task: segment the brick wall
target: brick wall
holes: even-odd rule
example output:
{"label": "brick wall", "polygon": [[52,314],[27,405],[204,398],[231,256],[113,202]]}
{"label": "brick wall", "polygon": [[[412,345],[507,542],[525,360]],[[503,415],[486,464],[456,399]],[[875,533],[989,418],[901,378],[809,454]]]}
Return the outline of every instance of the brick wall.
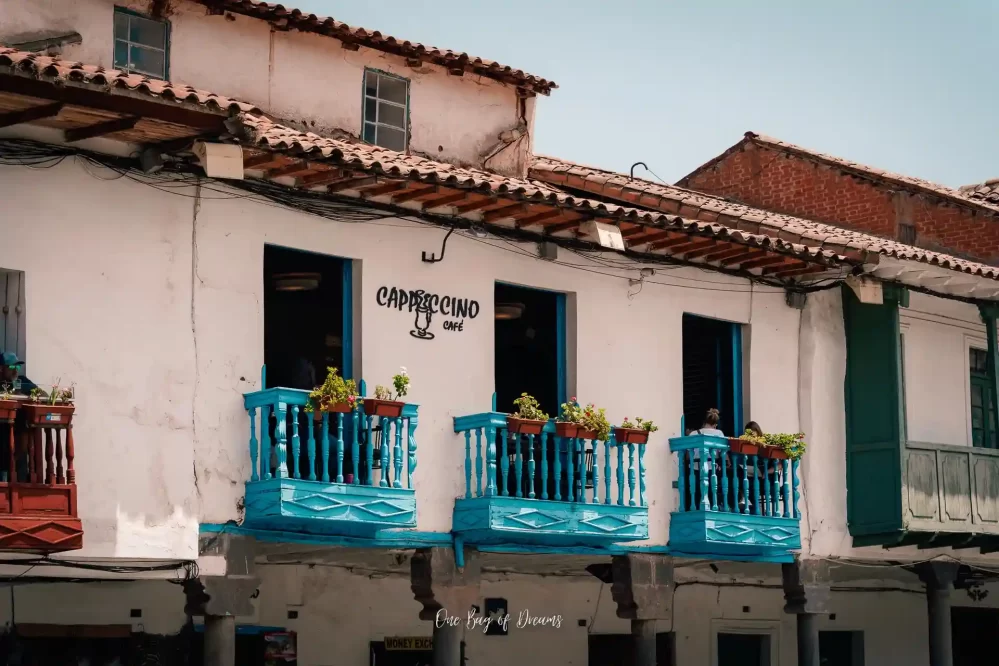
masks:
{"label": "brick wall", "polygon": [[899,224],[906,223],[915,225],[917,246],[995,264],[999,262],[999,217],[945,204],[943,200],[927,195],[904,192],[901,188],[867,182],[843,173],[835,168],[748,142],[744,151],[734,151],[715,164],[681,183],[687,188],[733,199],[761,208],[855,229],[898,240],[906,240],[900,235]]}

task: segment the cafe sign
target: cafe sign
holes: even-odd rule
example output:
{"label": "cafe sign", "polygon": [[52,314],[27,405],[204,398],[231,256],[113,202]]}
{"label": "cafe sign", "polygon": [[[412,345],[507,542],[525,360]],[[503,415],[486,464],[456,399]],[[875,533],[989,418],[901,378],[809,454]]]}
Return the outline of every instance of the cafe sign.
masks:
{"label": "cafe sign", "polygon": [[459,333],[464,331],[466,319],[471,320],[477,317],[481,309],[478,301],[451,295],[442,295],[420,289],[409,289],[398,287],[380,286],[376,292],[376,302],[378,306],[413,314],[414,318],[413,328],[409,333],[415,338],[423,340],[432,340],[437,336],[431,329],[435,327],[434,322],[440,321],[440,328],[447,332]]}

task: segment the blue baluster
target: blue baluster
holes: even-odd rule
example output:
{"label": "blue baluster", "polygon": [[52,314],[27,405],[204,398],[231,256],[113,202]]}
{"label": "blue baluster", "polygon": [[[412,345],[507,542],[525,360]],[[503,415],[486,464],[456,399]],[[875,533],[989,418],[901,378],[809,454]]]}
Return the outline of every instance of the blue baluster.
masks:
{"label": "blue baluster", "polygon": [[402,438],[402,419],[398,417],[395,420],[395,440],[394,457],[395,475],[393,481],[393,488],[402,488],[403,459]]}
{"label": "blue baluster", "polygon": [[788,518],[792,517],[790,490],[790,481],[789,477],[790,467],[789,461],[785,460],[781,463],[782,469],[781,484],[782,486],[781,491],[783,499],[783,516]]}
{"label": "blue baluster", "polygon": [[271,451],[271,447],[269,429],[269,425],[271,410],[269,405],[263,405],[261,408],[261,426],[260,430],[261,444],[261,453],[260,462],[261,472],[260,477],[265,480],[272,478],[270,461]]}
{"label": "blue baluster", "polygon": [[483,471],[482,440],[482,428],[476,428],[476,468],[477,490],[477,496],[479,497],[483,496]]}
{"label": "blue baluster", "polygon": [[729,512],[728,501],[729,478],[728,475],[728,456],[726,451],[719,451],[718,454],[722,469],[721,490],[722,497],[721,500],[721,507],[722,511]]}
{"label": "blue baluster", "polygon": [[636,504],[635,494],[636,488],[636,478],[634,458],[634,444],[628,442],[628,471],[629,493],[629,506],[635,506]]}
{"label": "blue baluster", "polygon": [[773,466],[772,489],[771,495],[772,499],[772,503],[771,516],[780,516],[782,512],[780,506],[779,475],[778,470],[782,463],[778,460],[773,460]]}
{"label": "blue baluster", "polygon": [[502,487],[500,490],[500,495],[505,496],[509,496],[509,462],[508,449],[509,435],[507,430],[503,429],[499,430],[501,441],[501,451],[500,470],[502,478]]}
{"label": "blue baluster", "polygon": [[496,444],[497,428],[490,427],[488,431],[487,454],[487,496],[494,496],[496,493],[497,467],[496,465],[497,449]]}
{"label": "blue baluster", "polygon": [[611,485],[611,455],[612,443],[616,440],[612,437],[604,442],[604,473],[605,493],[604,504],[607,505],[611,504],[612,500]]}
{"label": "blue baluster", "polygon": [[617,477],[618,493],[617,504],[623,506],[625,503],[625,476],[623,460],[624,452],[624,447],[622,443],[615,442],[615,448],[617,452]]}
{"label": "blue baluster", "polygon": [[536,497],[534,486],[535,476],[534,443],[534,435],[529,435],[528,440],[528,452],[529,456],[528,465],[528,475],[529,491],[528,496],[531,500]]}
{"label": "blue baluster", "polygon": [[345,454],[345,444],[343,438],[343,423],[345,415],[342,413],[337,413],[337,431],[336,454],[337,468],[336,479],[336,483],[344,483],[343,465]]}
{"label": "blue baluster", "polygon": [[[586,494],[586,485],[589,480],[589,472],[585,457],[588,442],[584,439],[580,439],[578,450],[579,471],[578,490],[578,502],[587,503]],[[591,439],[591,446],[593,441]]]}
{"label": "blue baluster", "polygon": [[292,424],[292,453],[293,455],[290,468],[291,478],[300,478],[300,473],[299,464],[300,456],[299,420],[298,418],[299,406],[293,405],[291,410]]}
{"label": "blue baluster", "polygon": [[712,506],[711,499],[711,478],[713,474],[711,459],[709,456],[710,449],[705,448],[700,449],[700,465],[701,497],[700,506],[701,510],[710,511]]}
{"label": "blue baluster", "polygon": [[[593,495],[592,500],[594,504],[599,504],[599,466],[599,440],[594,440],[592,452],[592,463],[593,461],[592,475]],[[614,435],[610,435],[604,442],[605,448],[607,443]]]}
{"label": "blue baluster", "polygon": [[800,493],[799,488],[800,484],[799,473],[799,460],[795,460],[792,462],[791,473],[793,488],[792,518],[800,518],[800,514],[798,508],[798,504],[800,497]]}
{"label": "blue baluster", "polygon": [[554,459],[554,473],[555,477],[554,490],[554,501],[560,501],[561,497],[561,482],[562,478],[561,459],[562,445],[567,441],[563,438],[559,438],[552,434],[553,441],[555,442]]}
{"label": "blue baluster", "polygon": [[417,440],[415,435],[415,431],[418,426],[418,416],[415,415],[407,418],[408,450],[408,455],[407,488],[412,489],[412,477],[415,472],[418,463],[417,454]]}
{"label": "blue baluster", "polygon": [[763,484],[763,515],[767,516],[771,516],[771,485],[769,477],[770,460],[766,458],[762,458],[763,468],[763,472],[761,480]]}
{"label": "blue baluster", "polygon": [[389,456],[389,444],[391,440],[391,429],[392,421],[383,417],[378,417],[381,436],[380,457],[380,464],[381,470],[379,483],[379,487],[389,487],[389,478],[391,470],[391,460]]}
{"label": "blue baluster", "polygon": [[467,429],[464,433],[465,439],[465,465],[466,491],[465,498],[472,498],[472,474],[471,451],[471,432]]}
{"label": "blue baluster", "polygon": [[258,481],[258,476],[257,466],[258,462],[258,443],[256,437],[256,408],[252,407],[248,410],[250,421],[250,438],[249,442],[251,462],[251,481]]}
{"label": "blue baluster", "polygon": [[515,475],[516,491],[515,496],[519,498],[523,496],[522,478],[523,472],[522,442],[523,435],[518,434],[515,439]]}
{"label": "blue baluster", "polygon": [[325,483],[330,482],[329,467],[329,456],[330,452],[328,412],[321,412],[321,419],[320,446],[321,449],[322,469],[321,480]]}
{"label": "blue baluster", "polygon": [[306,413],[306,420],[308,431],[307,451],[309,470],[309,480],[314,481],[317,479],[316,472],[316,452],[315,429],[314,418],[312,414]]}
{"label": "blue baluster", "polygon": [[544,501],[548,499],[548,469],[547,446],[548,436],[543,432],[540,436],[540,446],[542,461],[541,459],[542,481],[541,497]]}
{"label": "blue baluster", "polygon": [[576,490],[574,478],[576,455],[577,438],[571,438],[568,440],[567,463],[567,501],[574,502],[576,499]]}
{"label": "blue baluster", "polygon": [[276,430],[275,435],[276,441],[277,463],[276,478],[286,478],[288,475],[287,458],[287,404],[283,402],[278,402],[276,409]]}
{"label": "blue baluster", "polygon": [[677,461],[678,469],[677,478],[678,482],[677,485],[679,501],[678,511],[683,513],[686,509],[686,477],[684,473],[684,463],[686,459],[686,450],[682,449],[677,452]]}
{"label": "blue baluster", "polygon": [[360,484],[360,459],[361,455],[360,450],[360,435],[365,426],[363,413],[358,410],[354,410],[351,414],[351,429],[350,427],[351,442],[352,482],[354,484]]}
{"label": "blue baluster", "polygon": [[760,501],[759,503],[760,493],[758,475],[757,455],[750,455],[749,460],[752,467],[751,481],[752,485],[752,494],[751,513],[754,515],[761,515]]}
{"label": "blue baluster", "polygon": [[[370,486],[374,486],[373,457],[374,446],[373,429],[373,416],[366,415],[366,428],[367,432],[366,447],[366,485]],[[358,482],[357,478],[355,476],[355,482]]]}
{"label": "blue baluster", "polygon": [[639,506],[646,506],[646,469],[644,463],[644,458],[646,445],[638,445],[639,483]]}
{"label": "blue baluster", "polygon": [[701,503],[697,496],[699,489],[696,482],[697,478],[695,471],[695,466],[700,464],[695,458],[694,448],[686,450],[686,459],[689,478],[688,486],[690,495],[689,501],[690,511],[696,511],[701,509]]}

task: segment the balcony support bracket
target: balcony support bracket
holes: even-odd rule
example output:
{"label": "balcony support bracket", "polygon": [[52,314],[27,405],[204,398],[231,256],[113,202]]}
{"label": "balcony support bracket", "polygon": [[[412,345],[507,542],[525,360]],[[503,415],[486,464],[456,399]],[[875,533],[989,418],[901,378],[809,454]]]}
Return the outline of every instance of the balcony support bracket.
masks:
{"label": "balcony support bracket", "polygon": [[[417,550],[411,560],[411,586],[415,599],[421,603],[420,619],[433,622],[433,666],[462,666],[462,633],[471,607],[478,600],[481,576],[481,566],[478,553],[473,550],[458,556],[456,551],[449,548],[428,548]],[[456,540],[455,547],[461,547],[460,541]],[[463,560],[463,566],[458,565]]]}
{"label": "balcony support bracket", "polygon": [[613,556],[611,566],[611,594],[616,603],[618,617],[631,620],[632,635],[634,643],[635,666],[655,666],[657,662],[656,649],[656,620],[671,620],[674,579],[674,565],[671,557],[659,555],[633,554]]}

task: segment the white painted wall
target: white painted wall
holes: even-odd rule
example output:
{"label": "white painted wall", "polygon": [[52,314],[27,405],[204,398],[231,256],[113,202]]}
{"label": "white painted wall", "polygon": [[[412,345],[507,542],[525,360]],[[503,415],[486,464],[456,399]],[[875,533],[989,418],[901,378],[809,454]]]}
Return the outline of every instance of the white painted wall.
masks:
{"label": "white painted wall", "polygon": [[[298,633],[298,663],[304,666],[367,666],[369,643],[393,636],[431,636],[431,623],[417,619],[420,606],[413,598],[407,577],[387,574],[357,575],[337,567],[262,566],[262,581],[255,616],[237,619],[238,623],[285,627]],[[512,627],[507,637],[485,636],[478,630],[466,631],[466,659],[478,666],[500,666],[511,663],[586,666],[588,634],[629,634],[629,622],[616,617],[609,587],[588,576],[548,578],[518,574],[488,574],[482,584],[479,600],[496,596],[508,600],[513,623],[524,608],[533,616],[562,616],[562,627]],[[772,664],[795,664],[795,618],[783,613],[783,599],[776,566],[762,576],[742,579],[759,587],[730,587],[685,568],[678,570],[679,585],[674,596],[674,620],[657,623],[658,632],[675,631],[677,665],[712,666],[718,632],[761,632],[771,634],[775,653]],[[19,586],[14,593],[17,623],[90,624],[127,624],[150,633],[178,632],[185,621],[182,589],[175,584],[143,583],[60,584]],[[928,666],[926,599],[921,591],[911,585],[892,583],[879,587],[871,581],[847,591],[833,591],[830,601],[831,616],[820,617],[819,630],[863,630],[866,663],[882,666]],[[974,602],[959,590],[953,594],[954,605],[995,609],[999,603],[999,588],[992,587],[985,601]],[[0,594],[0,623],[10,622],[9,593]],[[129,618],[131,608],[142,608],[142,619]],[[287,610],[298,610],[298,619],[288,620]]]}
{"label": "white painted wall", "polygon": [[[500,147],[499,134],[523,122],[533,131],[534,97],[526,100],[522,111],[515,88],[478,75],[450,76],[443,67],[424,63],[418,71],[407,66],[403,58],[363,47],[356,51],[344,50],[339,40],[309,33],[272,31],[266,21],[240,16],[208,16],[206,7],[182,0],[170,2],[170,79],[255,104],[277,117],[319,134],[341,129],[357,137],[361,131],[363,71],[368,66],[410,79],[411,152],[466,165],[482,166],[484,158]],[[18,41],[42,31],[60,30],[80,32],[83,44],[66,48],[64,57],[111,68],[113,61],[113,5],[148,11],[147,0],[7,0],[0,5],[0,43]],[[532,131],[525,138],[488,161],[488,168],[512,174],[526,175]]]}

